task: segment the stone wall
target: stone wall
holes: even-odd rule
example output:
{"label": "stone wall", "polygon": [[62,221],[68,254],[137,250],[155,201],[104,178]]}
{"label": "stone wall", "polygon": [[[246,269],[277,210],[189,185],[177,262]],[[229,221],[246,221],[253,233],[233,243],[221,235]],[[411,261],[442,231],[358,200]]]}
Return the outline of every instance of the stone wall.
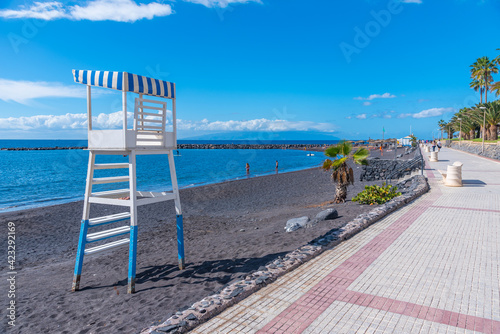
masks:
{"label": "stone wall", "polygon": [[[397,160],[392,159],[368,158],[368,165],[362,167],[362,171],[360,175],[360,181],[370,181],[385,180],[388,175],[397,170],[401,168],[408,160],[396,159]],[[418,169],[418,166],[410,169],[402,170],[393,178],[401,178],[407,175],[410,175],[414,170]],[[405,151],[405,155],[410,155],[412,158],[414,150],[409,151]]]}
{"label": "stone wall", "polygon": [[495,159],[500,159],[500,145],[494,144],[485,143],[485,150],[483,155],[482,151],[482,142],[476,143],[478,142],[462,141],[461,143],[453,141],[451,144],[451,148],[468,152],[476,154]]}

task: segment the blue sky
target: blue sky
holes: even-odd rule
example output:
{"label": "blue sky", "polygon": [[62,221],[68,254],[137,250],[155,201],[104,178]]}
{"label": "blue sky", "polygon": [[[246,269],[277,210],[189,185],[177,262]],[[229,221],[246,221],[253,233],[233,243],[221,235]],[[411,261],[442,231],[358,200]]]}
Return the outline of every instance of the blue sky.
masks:
{"label": "blue sky", "polygon": [[[493,58],[499,54],[500,2],[491,0],[390,0],[319,1],[271,0],[88,0],[78,1],[56,0],[15,0],[1,2],[0,13],[0,139],[19,138],[86,138],[85,114],[86,103],[84,86],[74,83],[71,69],[124,71],[174,82],[177,86],[177,104],[180,138],[220,132],[255,131],[322,133],[346,139],[380,138],[385,127],[385,138],[409,135],[410,127],[418,138],[430,138],[438,133],[437,122],[442,118],[447,120],[456,110],[479,102],[479,95],[469,88],[469,65],[482,56]],[[103,126],[117,126],[120,94],[106,89],[95,89],[93,108]]]}

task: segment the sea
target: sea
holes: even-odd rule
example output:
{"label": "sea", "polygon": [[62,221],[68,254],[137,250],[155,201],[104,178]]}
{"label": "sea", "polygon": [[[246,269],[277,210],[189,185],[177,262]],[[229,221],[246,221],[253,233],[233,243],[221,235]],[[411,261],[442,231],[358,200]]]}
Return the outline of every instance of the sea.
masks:
{"label": "sea", "polygon": [[[15,211],[82,200],[84,196],[88,161],[88,151],[79,149],[65,150],[36,150],[14,151],[1,150],[3,148],[74,147],[87,147],[87,140],[0,140],[0,208],[0,212]],[[320,166],[326,157],[322,153],[301,150],[267,149],[179,149],[179,154],[174,157],[178,181],[180,188],[193,187],[227,181],[267,175],[276,173],[275,166],[277,160],[279,164],[278,173],[294,171]],[[137,156],[137,176],[138,190],[149,191],[171,191],[171,185],[167,155]],[[219,140],[215,141],[187,141],[179,140],[178,143],[209,144],[333,144],[337,141],[240,141]],[[128,162],[127,158],[120,156],[98,156],[95,163]],[[126,169],[96,171],[95,177],[126,175]],[[93,191],[128,188],[115,182],[115,184],[95,185]],[[250,164],[250,174],[246,174],[246,163]]]}

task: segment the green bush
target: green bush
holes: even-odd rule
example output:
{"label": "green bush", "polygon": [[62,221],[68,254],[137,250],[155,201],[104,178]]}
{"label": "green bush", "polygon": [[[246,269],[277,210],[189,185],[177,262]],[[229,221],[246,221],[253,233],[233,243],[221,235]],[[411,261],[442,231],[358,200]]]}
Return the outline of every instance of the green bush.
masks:
{"label": "green bush", "polygon": [[376,185],[370,186],[365,186],[365,190],[357,194],[351,201],[358,202],[361,204],[367,204],[371,205],[376,204],[382,204],[392,199],[393,198],[401,195],[401,193],[397,191],[397,187],[390,185],[386,185],[385,183],[381,186]]}

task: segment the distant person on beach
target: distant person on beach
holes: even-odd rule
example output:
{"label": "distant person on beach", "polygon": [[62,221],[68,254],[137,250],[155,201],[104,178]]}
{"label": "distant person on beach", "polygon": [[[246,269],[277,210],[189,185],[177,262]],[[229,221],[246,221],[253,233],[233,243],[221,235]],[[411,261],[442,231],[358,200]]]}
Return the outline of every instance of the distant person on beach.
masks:
{"label": "distant person on beach", "polygon": [[250,167],[249,163],[246,163],[246,170],[247,176],[250,172]]}
{"label": "distant person on beach", "polygon": [[380,148],[381,156],[383,156],[383,147],[381,144]]}
{"label": "distant person on beach", "polygon": [[275,168],[277,172],[278,169],[278,162],[276,159],[276,167]]}

